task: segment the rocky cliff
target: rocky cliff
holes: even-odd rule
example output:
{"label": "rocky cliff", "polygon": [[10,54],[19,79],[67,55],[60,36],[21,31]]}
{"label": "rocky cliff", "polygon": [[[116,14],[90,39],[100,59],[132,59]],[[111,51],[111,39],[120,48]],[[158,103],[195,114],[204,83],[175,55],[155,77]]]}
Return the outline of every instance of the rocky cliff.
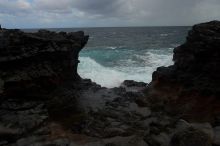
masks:
{"label": "rocky cliff", "polygon": [[220,112],[220,46],[220,21],[213,21],[206,23],[200,24],[193,26],[192,30],[189,31],[186,41],[184,44],[174,49],[174,53],[173,57],[174,65],[167,67],[159,67],[153,74],[153,79],[147,91],[147,94],[153,102],[162,101],[167,107],[171,107],[171,111],[177,111],[182,112],[183,116],[184,117],[189,120],[204,121],[212,121],[219,116]]}
{"label": "rocky cliff", "polygon": [[66,116],[65,113],[70,114],[75,112],[77,91],[73,87],[81,83],[81,79],[77,72],[77,66],[79,62],[78,57],[79,52],[88,41],[88,37],[82,32],[69,33],[61,32],[59,33],[41,30],[35,33],[25,33],[19,30],[14,30],[0,29],[0,145],[4,145],[15,142],[19,139],[27,136],[40,135],[47,135],[48,131],[50,133],[48,122],[55,118],[58,119],[62,119],[59,115]]}
{"label": "rocky cliff", "polygon": [[69,33],[62,32],[58,33],[41,30],[36,33],[25,33],[19,30],[8,30],[4,29],[0,31],[0,91],[1,97],[30,98],[42,98],[45,94],[59,86],[64,83],[69,82],[73,82],[79,80],[80,78],[77,72],[78,58],[78,53],[84,46],[87,42],[89,36],[85,36],[83,32]]}
{"label": "rocky cliff", "polygon": [[[220,81],[219,77],[220,53],[219,49],[220,43],[220,22],[215,21],[197,25],[189,32],[186,42],[182,45],[174,49],[174,65],[167,67],[159,67],[153,74],[153,79],[150,84],[140,83],[133,81],[125,81],[120,87],[116,88],[108,89],[91,82],[91,80],[81,79],[77,73],[78,55],[79,52],[84,46],[89,38],[81,32],[71,33],[66,33],[62,32],[58,33],[42,30],[36,33],[27,33],[17,30],[12,30],[0,29],[0,146],[68,146],[186,146],[212,146],[220,145],[220,133],[219,102]],[[195,123],[200,121],[211,122],[209,123]]]}

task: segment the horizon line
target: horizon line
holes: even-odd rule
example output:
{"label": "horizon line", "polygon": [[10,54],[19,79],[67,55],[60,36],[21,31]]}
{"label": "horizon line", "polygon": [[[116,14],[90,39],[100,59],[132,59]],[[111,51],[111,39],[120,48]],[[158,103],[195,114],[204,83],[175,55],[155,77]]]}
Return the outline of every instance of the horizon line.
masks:
{"label": "horizon line", "polygon": [[[19,29],[23,30],[28,29],[72,29],[87,28],[136,28],[141,27],[139,28],[144,27],[193,27],[190,25],[163,25],[165,26],[161,25],[149,26],[151,25],[147,26],[84,26],[80,27],[82,26],[70,27],[29,27],[25,28],[21,27],[22,28],[15,28],[17,27],[13,28],[5,28],[7,29]],[[4,28],[6,27],[2,27]]]}

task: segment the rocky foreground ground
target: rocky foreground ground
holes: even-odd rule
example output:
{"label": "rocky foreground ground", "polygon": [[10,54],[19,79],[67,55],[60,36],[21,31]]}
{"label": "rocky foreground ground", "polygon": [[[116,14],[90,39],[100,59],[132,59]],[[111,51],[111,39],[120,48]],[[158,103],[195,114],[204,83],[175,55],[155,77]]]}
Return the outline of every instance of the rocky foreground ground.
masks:
{"label": "rocky foreground ground", "polygon": [[78,58],[78,54],[87,42],[88,38],[83,32],[68,33],[62,32],[58,33],[42,30],[36,33],[25,33],[19,30],[12,30],[0,29],[0,146],[95,146],[213,146],[220,146],[220,67],[220,22],[216,21],[211,22],[197,25],[195,25],[189,33],[186,43],[174,49],[174,65],[167,67],[160,67],[153,74],[153,78],[152,82],[148,84],[131,81],[124,81],[120,87],[110,89],[104,88],[88,79],[81,79],[77,72]]}

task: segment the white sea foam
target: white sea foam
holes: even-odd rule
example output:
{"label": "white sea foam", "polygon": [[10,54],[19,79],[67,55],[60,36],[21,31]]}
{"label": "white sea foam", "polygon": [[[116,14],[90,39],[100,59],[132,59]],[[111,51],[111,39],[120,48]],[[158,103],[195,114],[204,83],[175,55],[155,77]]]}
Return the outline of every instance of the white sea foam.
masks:
{"label": "white sea foam", "polygon": [[153,51],[149,51],[144,54],[140,55],[136,55],[136,56],[144,61],[144,67],[140,66],[129,66],[130,62],[132,65],[133,61],[128,59],[125,65],[112,67],[106,67],[98,63],[94,60],[89,57],[80,57],[80,62],[78,71],[81,77],[84,78],[88,78],[97,83],[105,87],[109,87],[109,88],[118,86],[125,80],[131,80],[147,82],[147,83],[151,81],[153,71],[155,71],[157,67],[162,66],[168,66],[172,64],[172,54],[163,54],[157,53],[152,50]]}
{"label": "white sea foam", "polygon": [[160,36],[165,37],[169,35],[170,34],[160,34]]}
{"label": "white sea foam", "polygon": [[106,48],[111,49],[113,50],[117,48],[118,47],[111,46]]}
{"label": "white sea foam", "polygon": [[114,87],[118,86],[122,81],[123,83],[123,79],[125,75],[123,72],[118,71],[111,68],[105,67],[99,64],[94,60],[88,57],[80,57],[80,63],[78,71],[81,77],[84,78],[88,78],[97,83],[105,87]]}

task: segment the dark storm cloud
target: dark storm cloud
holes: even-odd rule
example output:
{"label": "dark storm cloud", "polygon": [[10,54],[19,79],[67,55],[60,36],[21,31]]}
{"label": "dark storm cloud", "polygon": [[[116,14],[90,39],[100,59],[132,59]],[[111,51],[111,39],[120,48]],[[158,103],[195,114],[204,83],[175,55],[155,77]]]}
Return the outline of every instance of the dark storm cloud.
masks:
{"label": "dark storm cloud", "polygon": [[[10,16],[16,16],[14,22],[21,22],[25,23],[27,19],[31,20],[34,18],[35,23],[41,25],[46,25],[51,26],[56,23],[62,24],[64,26],[113,26],[121,25],[119,26],[136,25],[191,25],[195,23],[216,19],[220,19],[220,0],[64,0],[60,1],[54,0],[0,0],[0,21],[2,22],[9,23],[11,21]],[[27,16],[18,18],[22,14]]]}
{"label": "dark storm cloud", "polygon": [[78,9],[78,10],[86,12],[92,14],[107,15],[116,14],[121,7],[121,2],[118,0],[75,0],[73,4],[73,7]]}
{"label": "dark storm cloud", "polygon": [[122,15],[121,12],[123,4],[123,0],[63,0],[61,4],[61,2],[54,2],[54,0],[34,0],[34,5],[36,9],[45,11],[59,14],[60,13],[64,12],[75,13],[79,12],[84,13],[89,17],[90,16],[104,16],[102,17],[110,16],[117,17],[121,15]]}

